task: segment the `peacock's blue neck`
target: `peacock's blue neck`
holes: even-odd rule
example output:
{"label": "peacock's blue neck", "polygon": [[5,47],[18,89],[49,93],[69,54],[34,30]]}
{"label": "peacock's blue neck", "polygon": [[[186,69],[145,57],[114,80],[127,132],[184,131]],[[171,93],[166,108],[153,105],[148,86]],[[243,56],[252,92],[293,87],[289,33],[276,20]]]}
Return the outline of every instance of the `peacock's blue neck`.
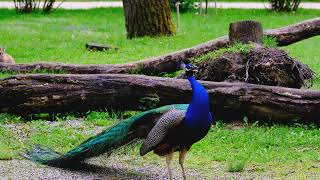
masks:
{"label": "peacock's blue neck", "polygon": [[187,110],[186,117],[186,123],[189,128],[205,128],[210,127],[212,122],[212,118],[210,112],[209,97],[207,92],[203,86],[198,82],[197,81],[194,76],[188,78],[189,81],[191,85],[193,92],[192,100]]}

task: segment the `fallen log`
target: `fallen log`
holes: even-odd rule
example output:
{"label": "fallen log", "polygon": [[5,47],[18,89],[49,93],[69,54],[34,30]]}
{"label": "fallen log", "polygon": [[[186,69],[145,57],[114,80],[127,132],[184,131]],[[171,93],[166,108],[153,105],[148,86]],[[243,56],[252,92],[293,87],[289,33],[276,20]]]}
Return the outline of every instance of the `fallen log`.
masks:
{"label": "fallen log", "polygon": [[[117,110],[138,110],[151,108],[169,104],[182,103],[188,103],[191,98],[191,89],[188,80],[154,77],[139,75],[104,74],[106,75],[22,75],[9,77],[0,81],[0,112],[6,112],[21,115],[27,115],[35,113],[53,113],[76,112],[85,112],[89,110],[103,109],[107,108]],[[304,90],[240,83],[212,82],[200,81],[206,88],[210,96],[211,108],[214,117],[219,120],[241,120],[245,116],[254,121],[256,120],[280,123],[295,122],[307,123],[312,122],[320,123],[320,91]]]}
{"label": "fallen log", "polygon": [[286,46],[300,41],[311,37],[320,35],[320,18],[315,18],[309,20],[303,21],[299,23],[280,28],[268,30],[264,32],[265,35],[276,38],[276,39],[278,46]]}
{"label": "fallen log", "polygon": [[[48,63],[22,64],[8,65],[10,64],[0,64],[0,71],[5,72],[13,72],[26,73],[33,72],[36,70],[44,70],[56,72],[56,71],[73,74],[105,74],[109,73],[116,74],[141,73],[139,74],[153,75],[163,73],[170,73],[179,70],[181,62],[207,53],[222,48],[227,47],[229,43],[229,38],[225,36],[217,39],[206,42],[193,47],[146,60],[142,60],[131,63],[116,65],[74,65],[70,64]],[[284,46],[315,36],[320,35],[320,18],[316,18],[282,28],[265,31],[264,35],[275,38],[279,46]]]}
{"label": "fallen log", "polygon": [[137,73],[149,75],[164,73],[174,72],[180,69],[181,62],[189,58],[199,56],[205,52],[209,52],[217,49],[222,48],[227,46],[229,41],[227,37],[223,37],[201,44],[192,48],[186,49],[176,52],[146,60],[142,60],[130,63],[121,64],[113,65],[79,65],[73,64],[51,63],[44,63],[22,64],[8,65],[10,64],[0,64],[0,72],[10,72],[27,73],[44,70],[54,72],[60,72],[74,74],[130,74]]}

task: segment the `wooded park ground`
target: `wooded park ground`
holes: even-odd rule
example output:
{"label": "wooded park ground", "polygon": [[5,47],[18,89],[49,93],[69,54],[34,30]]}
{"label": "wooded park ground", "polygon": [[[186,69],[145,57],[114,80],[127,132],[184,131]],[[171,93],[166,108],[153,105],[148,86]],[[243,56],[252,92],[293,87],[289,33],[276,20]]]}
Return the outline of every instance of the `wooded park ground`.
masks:
{"label": "wooded park ground", "polygon": [[[237,9],[219,10],[219,14],[202,17],[197,15],[193,12],[182,14],[181,31],[171,37],[151,38],[147,37],[130,40],[126,39],[126,33],[124,23],[123,10],[119,8],[110,8],[106,9],[76,10],[58,10],[48,15],[39,14],[25,15],[16,14],[14,10],[0,9],[0,34],[1,44],[7,46],[7,52],[15,57],[17,63],[48,62],[76,63],[81,64],[118,64],[156,56],[193,46],[198,44],[227,34],[230,22],[252,19],[262,22],[264,29],[277,28],[308,19],[319,17],[320,10],[300,10],[295,13],[276,13],[265,10],[241,10]],[[241,123],[225,124],[219,120],[214,124],[209,133],[203,140],[193,146],[186,160],[188,178],[203,179],[207,178],[230,179],[313,179],[320,178],[320,129],[312,125],[293,124],[289,126],[279,125],[248,124],[245,117]],[[61,152],[66,152],[88,138],[98,133],[121,120],[138,112],[102,112],[89,112],[84,115],[73,114],[57,115],[57,121],[47,121],[45,115],[41,115],[27,119],[8,114],[0,114],[0,170],[0,177],[7,179],[26,178],[71,179],[116,178],[125,179],[161,179],[166,178],[165,160],[151,153],[141,158],[138,152],[139,146],[135,144],[123,149],[109,157],[104,156],[90,162],[101,167],[93,167],[80,171],[71,171],[37,165],[21,159],[20,153],[31,144],[39,144],[47,146]],[[281,48],[287,51],[290,55],[307,64],[319,75],[320,71],[320,37],[318,36]],[[105,52],[92,52],[84,50],[86,42],[93,42],[110,45],[119,49]],[[174,161],[175,177],[181,176],[178,161]],[[312,89],[320,89],[320,79],[318,75]],[[1,78],[7,77],[12,74],[1,73]]]}

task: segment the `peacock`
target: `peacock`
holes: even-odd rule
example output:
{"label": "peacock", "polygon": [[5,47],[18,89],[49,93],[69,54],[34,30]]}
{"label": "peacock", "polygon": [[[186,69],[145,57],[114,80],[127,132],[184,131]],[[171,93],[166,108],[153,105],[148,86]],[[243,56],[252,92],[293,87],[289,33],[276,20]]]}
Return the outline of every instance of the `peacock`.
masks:
{"label": "peacock", "polygon": [[210,111],[208,94],[204,87],[195,79],[194,75],[197,71],[197,67],[191,64],[185,64],[185,73],[192,88],[193,92],[192,100],[190,104],[177,104],[169,105],[146,111],[122,121],[110,128],[95,136],[90,138],[65,154],[61,154],[51,149],[37,145],[30,150],[23,154],[25,158],[46,165],[65,168],[72,167],[88,158],[94,157],[105,153],[109,154],[118,148],[143,138],[143,142],[140,148],[140,155],[143,156],[151,151],[160,156],[165,156],[169,175],[169,179],[173,179],[170,165],[174,152],[179,151],[179,161],[182,171],[183,179],[186,179],[184,161],[188,151],[192,145],[206,136],[211,126],[213,120]]}

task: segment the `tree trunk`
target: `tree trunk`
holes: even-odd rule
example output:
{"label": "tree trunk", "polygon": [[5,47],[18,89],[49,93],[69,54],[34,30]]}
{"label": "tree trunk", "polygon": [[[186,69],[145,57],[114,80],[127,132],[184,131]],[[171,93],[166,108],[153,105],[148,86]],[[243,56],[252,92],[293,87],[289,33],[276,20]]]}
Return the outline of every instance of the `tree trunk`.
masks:
{"label": "tree trunk", "polygon": [[[182,103],[188,103],[191,98],[191,91],[189,83],[186,80],[143,76],[141,75],[131,75],[108,74],[104,75],[24,75],[11,77],[0,81],[0,112],[7,112],[17,114],[48,113],[75,112],[85,112],[89,110],[102,109],[138,110],[151,108],[169,104]],[[258,120],[278,123],[289,122],[299,122],[303,123],[320,121],[320,91],[302,90],[242,83],[221,83],[200,81],[206,88],[209,93],[212,113],[216,120],[241,120],[245,116],[254,121]]]}
{"label": "tree trunk", "polygon": [[172,20],[171,11],[168,0],[123,0],[123,4],[124,8],[126,25],[127,35],[129,39],[137,37],[148,36],[156,36],[169,35],[173,34],[175,30]]}
{"label": "tree trunk", "polygon": [[[181,62],[207,53],[218,49],[227,47],[229,43],[228,37],[224,36],[198,45],[196,46],[153,58],[138,61],[130,63],[115,65],[78,65],[55,63],[18,64],[13,65],[9,64],[0,64],[0,71],[5,72],[14,72],[23,73],[32,72],[35,70],[60,71],[73,74],[95,74],[118,73],[139,73],[149,75],[153,75],[163,73],[170,73],[179,70]],[[292,25],[278,29],[268,30],[264,33],[264,35],[275,38],[279,46],[285,46],[315,36],[320,35],[320,18],[316,18],[314,19],[308,20]]]}
{"label": "tree trunk", "polygon": [[253,43],[262,44],[263,30],[261,23],[260,23],[256,21],[241,21],[239,22],[231,23],[229,29],[229,37],[230,43],[234,44],[235,43],[242,43],[247,44],[251,42]]}

